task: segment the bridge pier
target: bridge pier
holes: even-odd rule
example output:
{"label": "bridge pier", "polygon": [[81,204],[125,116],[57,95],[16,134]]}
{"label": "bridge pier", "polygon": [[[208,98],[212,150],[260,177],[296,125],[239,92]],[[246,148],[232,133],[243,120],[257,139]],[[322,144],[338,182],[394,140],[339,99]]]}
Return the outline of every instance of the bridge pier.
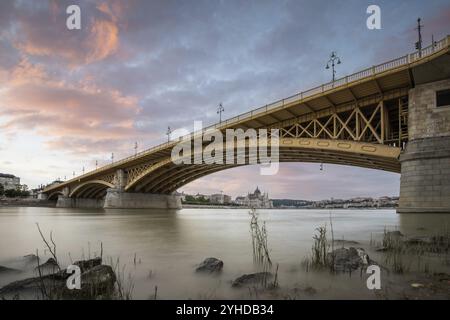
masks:
{"label": "bridge pier", "polygon": [[450,213],[450,106],[437,106],[436,92],[450,89],[450,79],[419,85],[409,91],[408,132],[409,141],[405,150],[400,157],[401,167],[401,177],[399,206],[397,210],[398,213]]}
{"label": "bridge pier", "polygon": [[104,204],[104,200],[102,199],[77,198],[71,198],[66,196],[60,195],[58,198],[56,205],[57,208],[83,208],[90,209],[103,208]]}
{"label": "bridge pier", "polygon": [[182,209],[181,198],[178,196],[172,195],[160,194],[138,193],[126,192],[120,189],[110,188],[107,192],[104,203],[104,208],[112,208],[135,209]]}

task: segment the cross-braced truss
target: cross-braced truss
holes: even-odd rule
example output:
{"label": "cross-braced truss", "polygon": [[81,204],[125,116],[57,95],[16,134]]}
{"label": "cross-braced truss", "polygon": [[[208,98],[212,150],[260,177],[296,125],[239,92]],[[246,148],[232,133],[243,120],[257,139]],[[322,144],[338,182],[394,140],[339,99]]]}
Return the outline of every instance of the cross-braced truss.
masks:
{"label": "cross-braced truss", "polygon": [[385,111],[384,103],[382,101],[374,108],[361,108],[357,106],[352,110],[340,113],[336,113],[302,122],[299,121],[289,126],[280,129],[280,137],[304,138],[333,139],[361,141],[384,144],[386,133],[388,128],[386,119],[387,115]]}

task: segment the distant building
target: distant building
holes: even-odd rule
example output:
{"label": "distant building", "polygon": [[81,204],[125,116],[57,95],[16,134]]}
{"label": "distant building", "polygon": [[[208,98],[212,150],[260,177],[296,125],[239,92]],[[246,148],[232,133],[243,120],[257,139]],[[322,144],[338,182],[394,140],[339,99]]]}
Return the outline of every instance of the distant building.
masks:
{"label": "distant building", "polygon": [[213,194],[209,196],[210,203],[215,204],[227,204],[231,203],[231,198],[229,195],[221,194]]}
{"label": "distant building", "polygon": [[20,178],[13,175],[12,174],[8,174],[0,173],[0,184],[2,184],[4,188],[4,190],[8,190],[12,189],[16,190],[21,188],[20,182]]}
{"label": "distant building", "polygon": [[252,193],[248,193],[247,196],[243,197],[237,197],[235,201],[236,204],[243,206],[257,208],[270,208],[274,207],[272,202],[269,198],[268,193],[263,193],[259,190],[258,186],[255,191]]}

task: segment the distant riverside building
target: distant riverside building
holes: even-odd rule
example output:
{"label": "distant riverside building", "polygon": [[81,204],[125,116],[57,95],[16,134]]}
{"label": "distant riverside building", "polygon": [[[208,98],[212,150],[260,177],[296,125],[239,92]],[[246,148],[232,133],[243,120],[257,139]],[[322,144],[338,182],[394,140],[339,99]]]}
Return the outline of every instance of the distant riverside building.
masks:
{"label": "distant riverside building", "polygon": [[8,190],[12,189],[16,190],[21,188],[20,182],[20,178],[13,175],[12,174],[8,174],[0,173],[0,184],[2,184],[4,188],[4,190]]}
{"label": "distant riverside building", "polygon": [[213,194],[209,196],[210,203],[215,204],[227,204],[231,203],[231,198],[229,195],[221,194]]}
{"label": "distant riverside building", "polygon": [[258,186],[255,191],[252,193],[248,193],[247,196],[243,197],[238,197],[235,199],[235,203],[242,206],[257,208],[270,208],[274,207],[272,202],[269,198],[268,193],[263,193],[259,190]]}

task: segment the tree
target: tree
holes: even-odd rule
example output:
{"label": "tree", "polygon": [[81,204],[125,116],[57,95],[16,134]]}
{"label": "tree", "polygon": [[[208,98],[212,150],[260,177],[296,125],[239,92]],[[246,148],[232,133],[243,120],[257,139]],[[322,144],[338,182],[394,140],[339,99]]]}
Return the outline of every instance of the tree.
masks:
{"label": "tree", "polygon": [[13,189],[8,189],[4,191],[4,195],[9,198],[13,198],[17,196],[17,191]]}
{"label": "tree", "polygon": [[0,183],[0,196],[3,196],[4,194],[4,190],[5,192],[3,184]]}

